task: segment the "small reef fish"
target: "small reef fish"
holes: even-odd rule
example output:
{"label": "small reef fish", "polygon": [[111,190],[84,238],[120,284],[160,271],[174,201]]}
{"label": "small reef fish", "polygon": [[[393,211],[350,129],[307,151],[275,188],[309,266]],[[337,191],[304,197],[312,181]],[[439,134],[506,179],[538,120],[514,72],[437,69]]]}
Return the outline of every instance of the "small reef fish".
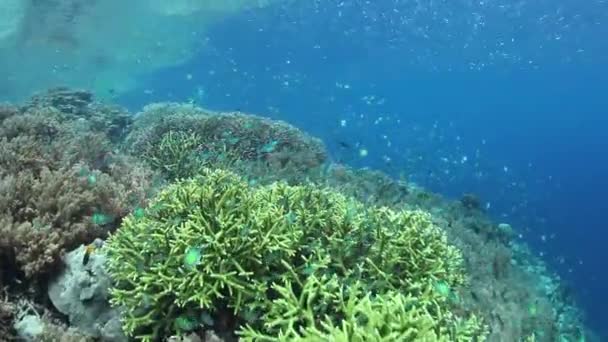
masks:
{"label": "small reef fish", "polygon": [[87,265],[88,261],[89,263],[90,255],[93,254],[96,248],[96,246],[92,243],[85,247],[85,249],[82,262],[83,265]]}
{"label": "small reef fish", "polygon": [[346,142],[342,141],[338,141],[339,146],[344,149],[351,149],[352,147],[351,145]]}

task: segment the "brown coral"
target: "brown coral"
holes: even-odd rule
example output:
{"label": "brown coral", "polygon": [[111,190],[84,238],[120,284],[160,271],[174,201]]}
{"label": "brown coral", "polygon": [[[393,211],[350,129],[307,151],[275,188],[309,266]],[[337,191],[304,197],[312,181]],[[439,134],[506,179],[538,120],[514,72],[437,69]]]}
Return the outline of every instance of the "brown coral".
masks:
{"label": "brown coral", "polygon": [[117,153],[111,135],[117,132],[117,124],[111,117],[112,110],[90,102],[90,97],[82,92],[71,92],[63,90],[36,98],[22,108],[7,106],[0,108],[0,195],[0,253],[7,264],[13,265],[29,279],[48,273],[56,263],[64,250],[99,237],[103,237],[120,222],[121,218],[137,206],[143,205],[151,188],[151,172],[140,163],[127,156]]}
{"label": "brown coral", "polygon": [[5,294],[0,282],[0,341],[9,341],[16,340],[12,326],[13,320],[16,313],[16,308],[14,304],[8,301]]}
{"label": "brown coral", "polygon": [[[72,167],[53,170],[44,167],[38,176],[24,170],[16,176],[5,177],[0,186],[0,210],[5,216],[3,224],[0,228],[0,233],[4,241],[3,245],[13,248],[16,260],[28,278],[41,272],[54,263],[65,248],[72,248],[79,244],[105,235],[109,227],[117,220],[128,213],[129,208],[134,206],[129,201],[125,187],[115,182],[110,175],[99,172],[91,172],[85,166],[76,164]],[[91,220],[94,214],[104,215],[109,219],[103,225],[97,224]],[[91,177],[95,177],[95,184],[91,184]]]}

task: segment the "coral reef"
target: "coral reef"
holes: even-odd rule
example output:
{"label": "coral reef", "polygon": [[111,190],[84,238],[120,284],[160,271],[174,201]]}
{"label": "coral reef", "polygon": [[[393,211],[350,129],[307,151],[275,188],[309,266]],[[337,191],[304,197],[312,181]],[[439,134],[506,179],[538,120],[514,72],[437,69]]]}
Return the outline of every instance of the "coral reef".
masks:
{"label": "coral reef", "polygon": [[[220,330],[238,329],[244,323],[248,328],[240,333],[252,338],[258,335],[297,337],[297,327],[308,324],[311,331],[321,327],[313,323],[327,318],[340,327],[341,316],[357,314],[337,305],[327,305],[335,301],[357,302],[361,305],[376,305],[365,301],[366,294],[375,293],[380,304],[386,294],[388,302],[405,299],[388,291],[395,291],[409,297],[408,301],[421,304],[407,312],[401,312],[402,323],[413,336],[435,336],[449,340],[471,339],[484,334],[483,325],[473,317],[463,321],[451,316],[447,298],[466,282],[460,253],[448,244],[441,230],[432,224],[428,215],[422,212],[397,212],[381,207],[365,208],[359,203],[335,192],[309,186],[291,187],[280,183],[253,189],[231,172],[202,170],[199,177],[171,185],[160,193],[143,215],[130,215],[109,239],[105,248],[109,256],[108,271],[116,285],[112,290],[112,302],[124,310],[124,331],[138,339],[148,341],[172,334],[190,332],[203,325]],[[292,307],[279,314],[278,297],[290,295],[310,299],[291,302]],[[349,297],[331,298],[337,288],[349,293]],[[303,312],[290,319],[286,313]],[[286,326],[277,321],[290,321]]]}
{"label": "coral reef", "polygon": [[95,132],[102,133],[113,142],[122,141],[132,121],[132,115],[119,107],[95,102],[91,93],[83,90],[76,90],[60,87],[50,89],[46,92],[34,95],[24,106],[22,110],[50,108],[56,109],[65,119],[72,120],[78,120],[81,125]]}
{"label": "coral reef", "polygon": [[59,320],[52,317],[51,311],[45,310],[41,315],[32,307],[30,302],[27,307],[22,308],[20,313],[13,325],[17,333],[16,341],[37,342],[92,342],[96,340],[81,333],[74,328],[68,326]]}
{"label": "coral reef", "polygon": [[[571,294],[560,279],[517,238],[517,227],[491,222],[472,193],[453,202],[410,183],[369,169],[355,170],[329,161],[322,143],[284,123],[239,113],[218,113],[188,105],[156,103],[134,116],[119,108],[96,103],[88,92],[57,88],[37,96],[21,106],[0,105],[0,290],[0,340],[11,341],[19,334],[49,341],[86,341],[97,338],[90,325],[71,316],[94,317],[98,306],[77,301],[108,290],[100,266],[108,249],[110,273],[114,278],[113,302],[125,317],[126,332],[138,336],[162,336],[174,341],[219,340],[217,336],[277,340],[358,340],[391,339],[394,333],[422,340],[457,340],[487,334],[487,341],[569,341],[593,339]],[[92,240],[108,235],[121,225],[109,244],[84,259]],[[49,300],[45,288],[49,286],[69,293],[72,305]],[[147,201],[167,184],[150,206]],[[105,305],[102,294],[96,304]]]}
{"label": "coral reef", "polygon": [[[7,294],[3,293],[0,298],[0,341],[10,341],[15,338],[15,334],[12,328],[12,324],[14,317],[16,313],[16,308],[14,304],[8,301]],[[3,287],[1,290],[4,292]],[[2,285],[0,282],[0,286]]]}
{"label": "coral reef", "polygon": [[[358,282],[342,287],[336,279],[326,276],[318,277],[312,274],[300,284],[273,285],[278,294],[278,298],[273,301],[271,310],[265,316],[268,325],[281,333],[279,337],[262,333],[247,327],[243,332],[244,341],[274,340],[279,341],[443,341],[484,341],[485,333],[480,331],[481,324],[474,315],[468,320],[456,320],[448,310],[437,315],[435,304],[446,299],[434,293],[432,289],[423,290],[421,295],[414,296],[395,291],[391,291],[378,295],[371,295],[364,285]],[[320,317],[316,314],[315,309],[326,305],[330,303],[337,306],[335,310],[341,319],[337,322],[327,315]]]}
{"label": "coral reef", "polygon": [[16,271],[22,273],[29,279],[35,279],[49,273],[57,263],[62,252],[98,237],[103,237],[120,222],[121,218],[135,208],[145,204],[147,193],[152,189],[151,172],[145,165],[131,158],[114,152],[111,135],[120,136],[117,120],[123,120],[111,110],[97,110],[95,106],[87,104],[91,97],[81,92],[58,90],[42,96],[35,97],[33,101],[20,108],[8,106],[0,108],[0,254],[6,267],[16,266]]}
{"label": "coral reef", "polygon": [[261,160],[273,170],[290,169],[306,170],[321,165],[327,158],[323,144],[317,139],[309,137],[284,122],[274,121],[240,113],[218,113],[192,106],[169,103],[149,105],[145,107],[143,112],[138,114],[132,130],[126,140],[126,144],[133,155],[140,156],[154,167],[164,173],[170,179],[194,175],[197,169],[203,167],[232,167],[240,161],[252,162]]}
{"label": "coral reef", "polygon": [[[104,341],[118,342],[127,340],[122,331],[118,311],[110,307],[108,293],[111,281],[105,271],[106,255],[98,250],[102,247],[103,241],[98,239],[93,243],[95,250],[89,251],[84,245],[68,253],[63,257],[64,269],[50,281],[48,288],[48,296],[56,309],[68,317],[70,326],[77,329],[84,335]],[[83,262],[86,257],[87,263]]]}
{"label": "coral reef", "polygon": [[[369,205],[382,205],[397,209],[422,209],[431,213],[433,221],[445,230],[451,242],[462,250],[465,267],[472,278],[462,296],[463,304],[480,313],[489,324],[490,328],[489,340],[517,340],[526,336],[535,336],[535,341],[552,341],[558,338],[574,340],[580,337],[584,326],[582,317],[570,296],[559,295],[560,291],[548,291],[536,284],[550,282],[559,288],[559,279],[544,267],[538,267],[543,263],[522,248],[515,240],[516,235],[511,225],[491,223],[479,207],[470,204],[480,201],[469,194],[457,201],[449,201],[403,180],[395,180],[380,172],[366,169],[354,170],[342,165],[332,164],[326,167],[309,169],[305,172],[288,174],[275,173],[258,163],[253,166],[242,167],[237,171],[264,185],[284,178],[294,185],[314,183],[329,187]],[[530,314],[530,307],[538,308],[533,318]],[[524,262],[531,263],[537,266],[524,266]]]}
{"label": "coral reef", "polygon": [[[583,319],[571,296],[566,296],[553,288],[563,288],[556,275],[549,272],[543,264],[516,241],[513,228],[506,224],[493,224],[481,210],[470,204],[478,201],[465,196],[466,200],[450,201],[416,186],[391,179],[380,173],[368,170],[352,170],[334,167],[319,183],[324,183],[372,204],[379,203],[395,208],[423,209],[431,213],[434,222],[445,229],[450,241],[462,251],[465,267],[470,277],[470,281],[461,298],[464,305],[479,313],[490,326],[489,341],[516,341],[532,335],[535,341],[577,340],[585,334]],[[364,183],[365,192],[361,191],[360,183]],[[537,286],[549,283],[553,285]]]}

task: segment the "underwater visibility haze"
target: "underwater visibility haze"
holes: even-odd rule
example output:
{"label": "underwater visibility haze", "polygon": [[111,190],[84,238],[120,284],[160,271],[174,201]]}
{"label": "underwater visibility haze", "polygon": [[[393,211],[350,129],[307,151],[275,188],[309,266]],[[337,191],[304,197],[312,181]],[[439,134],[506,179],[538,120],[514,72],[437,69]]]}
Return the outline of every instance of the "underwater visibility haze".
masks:
{"label": "underwater visibility haze", "polygon": [[608,341],[606,274],[608,166],[608,0],[551,0],[204,0],[1,0],[0,11],[0,341],[560,341]]}

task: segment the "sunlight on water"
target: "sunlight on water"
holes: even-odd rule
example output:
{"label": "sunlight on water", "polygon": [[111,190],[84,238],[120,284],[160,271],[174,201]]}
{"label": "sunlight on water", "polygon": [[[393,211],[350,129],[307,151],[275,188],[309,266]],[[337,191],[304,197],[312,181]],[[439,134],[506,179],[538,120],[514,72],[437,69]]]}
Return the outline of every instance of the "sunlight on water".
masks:
{"label": "sunlight on water", "polygon": [[[481,70],[491,67],[512,65],[520,68],[537,69],[549,58],[569,62],[588,58],[588,33],[606,21],[605,2],[596,2],[597,11],[590,13],[580,11],[578,2],[567,1],[557,4],[551,1],[449,1],[356,1],[222,0],[203,1],[191,0],[137,0],[126,2],[119,0],[95,1],[74,0],[64,1],[4,0],[0,20],[0,73],[8,77],[0,85],[0,93],[7,99],[24,98],[36,90],[60,84],[94,89],[99,96],[106,97],[124,93],[136,87],[138,77],[162,68],[177,65],[188,60],[208,46],[207,31],[211,25],[247,10],[275,6],[283,19],[278,25],[286,29],[299,26],[302,33],[323,36],[319,29],[323,27],[342,32],[343,40],[364,47],[372,55],[389,54],[397,49],[404,65],[422,67],[431,71]],[[314,48],[328,48],[320,42]],[[317,18],[328,18],[320,23]]]}
{"label": "sunlight on water", "polygon": [[0,90],[6,98],[23,98],[36,90],[60,84],[92,89],[101,96],[127,91],[136,85],[135,78],[143,73],[184,62],[205,46],[204,34],[207,26],[215,21],[248,8],[266,6],[271,1],[235,0],[195,1],[183,0],[179,1],[141,0],[129,1],[128,7],[123,0],[93,1],[72,0],[68,1],[32,1],[28,3],[22,1],[4,0],[4,11],[0,12],[0,74],[7,75],[8,82],[2,82]]}
{"label": "sunlight on water", "polygon": [[18,29],[25,14],[26,9],[25,2],[18,0],[5,0],[3,6],[4,7],[2,12],[0,12],[0,40],[4,39],[13,35]]}

